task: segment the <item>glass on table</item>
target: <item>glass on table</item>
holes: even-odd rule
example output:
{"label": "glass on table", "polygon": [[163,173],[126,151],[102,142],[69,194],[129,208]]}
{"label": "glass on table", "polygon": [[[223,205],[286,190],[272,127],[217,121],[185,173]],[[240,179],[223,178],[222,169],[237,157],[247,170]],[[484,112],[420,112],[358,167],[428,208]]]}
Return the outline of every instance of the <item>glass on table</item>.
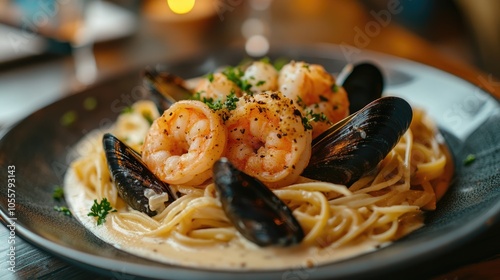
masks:
{"label": "glass on table", "polygon": [[76,83],[83,85],[87,85],[95,81],[97,74],[97,69],[93,51],[93,38],[86,25],[89,14],[90,7],[98,2],[97,0],[46,0],[42,1],[22,0],[0,0],[0,22],[15,27],[21,31],[20,36],[16,37],[17,44],[29,44],[32,37],[41,36],[59,42],[68,43],[74,58],[75,73],[74,74]]}

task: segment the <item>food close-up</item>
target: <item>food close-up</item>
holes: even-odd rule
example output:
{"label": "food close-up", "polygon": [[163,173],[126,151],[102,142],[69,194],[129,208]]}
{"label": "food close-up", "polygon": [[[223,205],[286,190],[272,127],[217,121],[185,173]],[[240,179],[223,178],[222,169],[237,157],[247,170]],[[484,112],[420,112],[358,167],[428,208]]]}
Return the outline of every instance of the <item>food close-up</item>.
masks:
{"label": "food close-up", "polygon": [[290,280],[371,279],[497,279],[500,274],[500,156],[500,55],[499,1],[491,0],[472,1],[458,0],[244,0],[51,0],[36,1],[0,0],[0,224],[1,279],[163,279],[246,280],[285,279]]}
{"label": "food close-up", "polygon": [[[321,65],[290,61],[278,69],[268,60],[246,62],[236,66],[229,66],[198,78],[191,90],[180,77],[148,68],[143,75],[149,99],[139,100],[120,114],[110,129],[91,132],[79,143],[88,151],[72,163],[65,179],[66,198],[73,213],[82,223],[103,240],[125,251],[165,263],[197,267],[232,269],[274,269],[319,264],[350,257],[380,248],[424,225],[424,212],[435,210],[437,200],[444,194],[453,173],[452,159],[433,121],[421,110],[412,108],[405,100],[397,97],[376,97],[362,108],[349,114],[349,93]],[[101,218],[88,214],[90,208],[108,202],[111,211]],[[364,75],[352,70],[350,79],[363,79]],[[187,99],[175,101],[181,96]]]}

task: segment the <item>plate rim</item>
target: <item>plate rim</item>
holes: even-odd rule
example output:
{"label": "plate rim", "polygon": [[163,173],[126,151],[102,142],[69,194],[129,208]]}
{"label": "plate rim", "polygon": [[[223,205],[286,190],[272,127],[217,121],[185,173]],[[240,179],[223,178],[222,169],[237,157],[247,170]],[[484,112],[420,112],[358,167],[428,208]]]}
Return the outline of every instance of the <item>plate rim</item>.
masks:
{"label": "plate rim", "polygon": [[[117,266],[124,265],[123,261],[118,261],[105,257],[97,256],[58,244],[35,233],[21,225],[17,225],[16,229],[20,237],[42,250],[63,258],[75,264],[83,264],[100,270],[113,271],[103,264],[108,263]],[[441,248],[435,255],[442,255],[452,250],[457,245],[463,244],[500,222],[500,200],[478,219],[472,221],[473,226],[462,227],[457,231],[449,233],[454,237],[450,239],[449,235],[436,237],[426,243],[425,247],[438,248],[436,244],[446,245],[446,248]],[[245,271],[195,268],[167,264],[161,267],[154,267],[158,272],[172,269],[176,273],[187,273],[192,276],[192,272],[209,273],[218,278],[222,276],[229,276],[228,280],[235,274],[245,277],[247,273],[252,278],[259,274],[267,274],[283,273],[287,269],[271,270],[251,270]],[[35,111],[0,131],[0,143],[4,140],[13,130],[28,119],[35,113],[64,100],[87,91],[91,91],[103,84],[109,83],[109,81],[125,76],[125,71],[113,77],[105,79],[75,94],[65,96]],[[362,50],[368,56],[375,56],[383,60],[385,59],[423,66],[450,75],[468,83],[478,86],[477,84],[463,78],[447,72],[438,68],[415,61],[386,54],[370,51]],[[327,59],[333,59],[338,50],[338,45],[328,44],[315,44],[317,45],[294,46],[294,50],[301,55],[310,55],[313,49],[320,47],[320,53],[331,52],[331,56],[323,57]],[[131,267],[131,271],[125,273],[139,276],[150,277],[152,274],[136,274],[143,268],[153,269],[149,266],[127,262],[127,266]],[[403,263],[416,258],[427,252],[424,247],[401,259],[398,263]],[[376,267],[378,271],[395,264],[394,262],[381,260]],[[342,263],[350,259],[318,266],[320,270],[327,272],[329,266]],[[1,207],[0,215],[5,226],[10,219]],[[344,270],[345,274],[340,274],[339,277],[353,276],[351,269]],[[165,63],[181,63],[186,58],[179,58],[174,61],[170,61]],[[358,276],[367,271],[371,271],[369,266],[361,272],[353,274]],[[481,88],[483,92],[497,99],[494,95],[485,89]],[[194,59],[207,57],[205,52]],[[319,272],[318,276],[329,276]],[[280,52],[273,48],[270,52]],[[304,47],[310,53],[304,52]],[[434,246],[427,245],[432,243]]]}

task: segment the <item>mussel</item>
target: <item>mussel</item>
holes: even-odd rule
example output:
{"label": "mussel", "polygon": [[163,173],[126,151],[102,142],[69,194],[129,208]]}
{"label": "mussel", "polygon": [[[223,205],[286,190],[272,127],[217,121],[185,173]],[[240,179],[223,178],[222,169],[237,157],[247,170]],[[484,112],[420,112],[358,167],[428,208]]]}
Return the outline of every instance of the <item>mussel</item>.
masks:
{"label": "mussel", "polygon": [[302,175],[308,178],[350,186],[354,182],[375,168],[380,161],[391,151],[408,128],[412,119],[412,108],[405,100],[397,97],[383,97],[372,102],[361,110],[336,124],[314,139],[312,143],[312,155],[308,164]]}
{"label": "mussel", "polygon": [[247,239],[260,246],[268,246],[272,245],[281,246],[288,246],[299,243],[304,237],[304,233],[300,225],[293,215],[291,211],[284,202],[280,200],[277,196],[260,181],[235,168],[226,158],[221,158],[214,164],[213,175],[215,186],[224,211],[239,232]]}
{"label": "mussel", "polygon": [[162,112],[166,110],[174,103],[180,100],[184,100],[192,98],[192,94],[190,90],[186,88],[184,80],[180,77],[164,71],[160,71],[152,67],[146,67],[143,72],[143,82],[150,94],[151,98],[156,105],[159,111]]}
{"label": "mussel", "polygon": [[382,95],[384,84],[384,77],[378,66],[368,62],[364,62],[354,65],[350,64],[346,65],[337,78],[337,82],[344,88],[348,95],[350,104],[348,110],[352,113],[356,112],[364,107],[371,102],[381,97]]}
{"label": "mussel", "polygon": [[154,193],[149,193],[160,195],[164,193],[168,194],[168,200],[163,203],[169,204],[174,201],[177,197],[167,184],[162,181],[148,169],[138,153],[111,134],[107,133],[103,137],[103,145],[110,173],[115,184],[119,195],[126,203],[134,209],[145,213],[150,216],[154,216],[158,213],[150,208],[149,203],[149,199],[146,195],[151,189]]}
{"label": "mussel", "polygon": [[[412,110],[408,103],[401,98],[393,97],[380,98],[383,85],[382,75],[376,66],[365,63],[355,66],[342,82],[351,100],[352,112],[358,111],[335,125],[313,140],[312,155],[309,163],[302,175],[309,178],[336,183],[349,185],[374,168],[396,144],[409,126],[412,118]],[[213,166],[213,180],[224,211],[237,230],[247,239],[260,246],[290,246],[301,242],[304,237],[303,230],[287,205],[261,182],[237,169],[225,158],[221,158]],[[167,184],[155,176],[144,163],[139,154],[111,134],[107,134],[102,138],[109,169],[120,195],[132,208],[152,216],[158,212],[149,208],[149,198],[145,194],[145,190],[151,190],[156,194],[167,194],[168,198],[164,203],[169,204],[178,198]],[[179,100],[192,98],[192,93],[185,87],[185,83],[180,77],[149,67],[144,70],[143,81],[161,113]],[[377,99],[360,110],[363,105],[369,103],[372,99]],[[355,100],[361,100],[358,105]]]}

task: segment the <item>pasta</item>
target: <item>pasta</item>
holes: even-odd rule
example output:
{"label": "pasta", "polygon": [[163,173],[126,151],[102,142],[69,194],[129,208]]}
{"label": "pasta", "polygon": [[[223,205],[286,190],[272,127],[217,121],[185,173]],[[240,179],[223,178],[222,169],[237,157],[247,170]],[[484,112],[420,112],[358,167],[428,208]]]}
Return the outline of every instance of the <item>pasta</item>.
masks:
{"label": "pasta", "polygon": [[[150,197],[150,208],[158,209],[158,214],[152,217],[130,208],[120,197],[110,175],[101,142],[104,132],[110,132],[140,153],[151,125],[144,116],[160,119],[160,114],[152,102],[144,100],[133,105],[131,111],[120,115],[112,128],[94,131],[75,148],[87,147],[82,155],[71,166],[67,174],[65,184],[66,195],[73,212],[81,222],[98,236],[123,250],[158,261],[189,266],[230,269],[281,268],[314,265],[341,259],[372,250],[389,243],[423,226],[423,210],[433,210],[449,183],[450,161],[434,125],[422,110],[414,109],[414,116],[410,127],[395,147],[378,166],[377,170],[358,180],[349,188],[342,185],[316,181],[302,177],[283,187],[273,188],[273,192],[289,207],[305,232],[305,237],[301,243],[290,248],[258,247],[242,237],[227,218],[218,199],[212,180],[197,185],[169,184],[181,196],[165,208],[162,200],[155,201]],[[101,201],[105,197],[117,212],[109,215],[105,224],[97,226],[94,218],[86,215],[94,200]]]}

